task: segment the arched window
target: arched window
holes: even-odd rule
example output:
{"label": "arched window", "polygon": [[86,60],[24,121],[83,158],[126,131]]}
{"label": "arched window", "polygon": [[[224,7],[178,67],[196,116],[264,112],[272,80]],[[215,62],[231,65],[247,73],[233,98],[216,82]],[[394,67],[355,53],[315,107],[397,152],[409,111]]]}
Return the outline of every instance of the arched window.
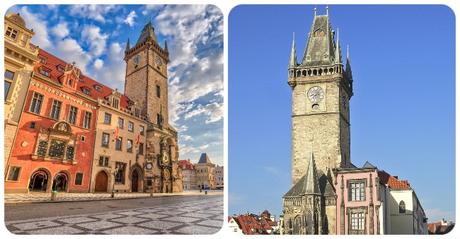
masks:
{"label": "arched window", "polygon": [[406,211],[405,202],[401,200],[399,204],[399,213],[405,213]]}

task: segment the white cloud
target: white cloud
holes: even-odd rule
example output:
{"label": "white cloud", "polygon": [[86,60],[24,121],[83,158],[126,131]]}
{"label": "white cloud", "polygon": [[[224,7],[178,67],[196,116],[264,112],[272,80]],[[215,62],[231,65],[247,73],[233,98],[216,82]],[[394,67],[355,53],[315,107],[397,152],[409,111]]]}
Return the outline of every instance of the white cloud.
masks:
{"label": "white cloud", "polygon": [[102,33],[100,28],[96,26],[92,25],[85,25],[83,28],[81,36],[83,41],[84,41],[88,44],[89,44],[91,54],[95,56],[100,56],[105,51],[107,38],[108,38],[108,35]]}
{"label": "white cloud", "polygon": [[103,66],[104,65],[104,61],[100,59],[96,59],[94,62],[93,66],[96,70],[100,70]]}
{"label": "white cloud", "polygon": [[137,16],[135,11],[133,11],[135,10],[131,11],[123,22],[130,26],[133,26],[135,22],[134,21],[134,20]]}
{"label": "white cloud", "polygon": [[164,5],[160,5],[154,4],[156,5],[145,5],[144,9],[142,10],[142,14],[145,15],[149,14],[150,12],[157,11],[164,7]]}
{"label": "white cloud", "polygon": [[32,38],[32,42],[37,45],[42,49],[46,49],[52,46],[51,42],[48,35],[48,28],[46,22],[41,18],[39,14],[34,14],[30,12],[29,12],[28,8],[24,6],[19,11],[21,15],[25,21],[29,29],[33,29],[35,33],[34,37]]}
{"label": "white cloud", "polygon": [[[159,32],[170,39],[170,70],[169,74],[170,80],[170,122],[175,126],[182,115],[186,113],[188,104],[212,92],[219,92],[223,90],[223,56],[221,48],[223,34],[222,29],[223,16],[216,7],[203,5],[167,5],[159,14],[155,20]],[[206,109],[200,108],[188,114],[186,118],[190,118],[196,115],[203,114]],[[210,118],[206,119],[206,123],[214,122],[220,119],[220,116]],[[208,115],[213,116],[218,115],[218,110],[214,109],[216,114]],[[220,49],[215,49],[217,45]]]}
{"label": "white cloud", "polygon": [[184,114],[184,119],[188,119],[196,116],[203,115],[207,116],[205,122],[207,124],[219,121],[223,118],[223,103],[213,102],[204,106],[200,105],[199,105],[194,109],[189,111]]}
{"label": "white cloud", "polygon": [[111,5],[71,5],[69,14],[73,16],[79,16],[97,21],[103,23],[106,21],[105,16],[109,11],[115,10],[115,6]]}
{"label": "white cloud", "polygon": [[60,23],[54,26],[51,30],[51,31],[54,35],[60,39],[64,38],[69,35],[69,31],[68,26],[66,22],[60,22]]}
{"label": "white cloud", "polygon": [[91,61],[92,57],[85,51],[83,49],[78,43],[75,39],[70,38],[66,38],[66,39],[57,42],[56,46],[56,50],[60,53],[56,54],[63,59],[68,62],[76,62],[77,66],[78,67],[84,72],[86,72],[86,68],[87,64]]}
{"label": "white cloud", "polygon": [[118,42],[112,42],[109,47],[106,60],[103,65],[98,69],[96,65],[97,59],[94,64],[92,74],[96,80],[112,88],[116,88],[120,90],[123,89],[125,77],[125,68],[126,66],[124,60],[124,52],[121,46]]}
{"label": "white cloud", "polygon": [[192,140],[192,137],[189,135],[182,134],[181,136],[180,134],[181,139],[185,140],[183,141],[188,141]]}

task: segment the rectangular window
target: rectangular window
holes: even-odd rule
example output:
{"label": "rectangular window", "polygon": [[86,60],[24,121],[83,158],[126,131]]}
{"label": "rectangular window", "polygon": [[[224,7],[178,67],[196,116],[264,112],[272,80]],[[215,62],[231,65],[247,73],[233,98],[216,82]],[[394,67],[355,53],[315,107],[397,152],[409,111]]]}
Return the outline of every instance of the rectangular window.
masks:
{"label": "rectangular window", "polygon": [[6,31],[5,35],[12,38],[12,39],[16,39],[17,35],[18,35],[18,31],[14,29],[10,28],[12,27],[7,27],[7,31]]}
{"label": "rectangular window", "polygon": [[358,212],[360,213],[351,213],[351,230],[356,230],[361,231],[365,230],[365,216],[363,212]]}
{"label": "rectangular window", "polygon": [[10,89],[12,83],[6,80],[4,82],[4,100],[6,100]]}
{"label": "rectangular window", "polygon": [[18,181],[20,171],[21,167],[17,167],[13,166],[11,167],[10,167],[8,175],[7,180],[12,181]]}
{"label": "rectangular window", "polygon": [[110,134],[106,133],[103,133],[102,136],[102,142],[101,146],[104,147],[108,148],[109,146]]}
{"label": "rectangular window", "polygon": [[70,145],[67,146],[67,151],[66,156],[67,154],[67,160],[73,160],[74,158],[74,150],[75,150],[74,146]]}
{"label": "rectangular window", "polygon": [[140,135],[144,135],[145,131],[145,127],[142,125],[138,126],[140,127]]}
{"label": "rectangular window", "polygon": [[119,117],[118,120],[118,127],[121,129],[125,128],[124,127],[124,119]]}
{"label": "rectangular window", "polygon": [[105,113],[104,118],[104,123],[107,124],[111,124],[111,117],[112,115],[108,113]]}
{"label": "rectangular window", "polygon": [[132,153],[133,147],[133,141],[129,139],[127,141],[127,152]]}
{"label": "rectangular window", "polygon": [[77,116],[78,110],[76,107],[72,106],[71,106],[69,111],[68,122],[71,124],[75,125]]}
{"label": "rectangular window", "polygon": [[32,112],[36,114],[40,114],[41,107],[43,102],[43,95],[40,94],[36,92],[34,92],[32,99],[32,101],[30,107],[30,112]]}
{"label": "rectangular window", "polygon": [[50,71],[43,67],[40,67],[39,69],[39,73],[47,77],[51,76],[50,75]]}
{"label": "rectangular window", "polygon": [[122,137],[118,137],[120,138],[116,139],[115,149],[121,151],[122,149]]}
{"label": "rectangular window", "polygon": [[12,71],[6,70],[5,71],[4,75],[5,79],[13,80],[14,78],[14,74],[16,74]]}
{"label": "rectangular window", "polygon": [[134,130],[134,123],[130,121],[128,123],[128,131],[133,132]]}
{"label": "rectangular window", "polygon": [[48,141],[44,140],[40,140],[38,144],[37,153],[38,156],[41,157],[45,157],[47,152],[48,145]]}
{"label": "rectangular window", "polygon": [[91,121],[92,113],[90,112],[84,112],[83,128],[89,129],[91,125]]}
{"label": "rectangular window", "polygon": [[82,185],[83,177],[83,173],[76,173],[75,181],[75,185]]}
{"label": "rectangular window", "polygon": [[348,186],[349,194],[349,201],[364,201],[365,199],[365,182],[363,181],[351,181]]}
{"label": "rectangular window", "polygon": [[49,150],[49,156],[52,157],[59,158],[63,158],[64,156],[65,149],[66,143],[65,141],[53,139],[51,142]]}
{"label": "rectangular window", "polygon": [[59,118],[60,113],[62,104],[63,103],[57,100],[53,100],[50,116],[52,118],[56,120],[60,119]]}
{"label": "rectangular window", "polygon": [[125,183],[125,179],[124,179],[126,164],[121,162],[116,162],[116,168],[117,170],[115,176],[115,183],[119,184],[123,184]]}
{"label": "rectangular window", "polygon": [[157,124],[160,125],[161,125],[161,115],[159,114],[157,114]]}
{"label": "rectangular window", "polygon": [[99,161],[99,166],[104,167],[108,167],[109,163],[109,157],[107,156],[100,156]]}
{"label": "rectangular window", "polygon": [[161,96],[161,90],[159,85],[156,85],[156,94],[159,99]]}
{"label": "rectangular window", "polygon": [[118,109],[119,104],[119,100],[114,98],[113,97],[112,104],[113,107]]}
{"label": "rectangular window", "polygon": [[144,143],[139,143],[139,155],[143,155],[144,153]]}

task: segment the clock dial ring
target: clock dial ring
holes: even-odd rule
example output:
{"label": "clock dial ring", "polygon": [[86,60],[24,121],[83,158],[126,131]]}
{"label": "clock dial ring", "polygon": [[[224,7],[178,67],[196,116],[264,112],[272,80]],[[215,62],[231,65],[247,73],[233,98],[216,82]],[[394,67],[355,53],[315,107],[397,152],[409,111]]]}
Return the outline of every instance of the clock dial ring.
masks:
{"label": "clock dial ring", "polygon": [[314,103],[317,103],[323,100],[324,98],[324,90],[319,86],[314,86],[310,88],[307,93],[307,96],[310,101]]}

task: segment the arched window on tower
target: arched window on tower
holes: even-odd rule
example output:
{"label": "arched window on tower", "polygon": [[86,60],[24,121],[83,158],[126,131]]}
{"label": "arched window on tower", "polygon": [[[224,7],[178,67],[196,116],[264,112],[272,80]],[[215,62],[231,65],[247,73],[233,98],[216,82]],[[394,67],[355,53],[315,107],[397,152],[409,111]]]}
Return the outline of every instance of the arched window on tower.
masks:
{"label": "arched window on tower", "polygon": [[399,204],[399,213],[404,213],[406,212],[406,208],[405,203],[402,199]]}

